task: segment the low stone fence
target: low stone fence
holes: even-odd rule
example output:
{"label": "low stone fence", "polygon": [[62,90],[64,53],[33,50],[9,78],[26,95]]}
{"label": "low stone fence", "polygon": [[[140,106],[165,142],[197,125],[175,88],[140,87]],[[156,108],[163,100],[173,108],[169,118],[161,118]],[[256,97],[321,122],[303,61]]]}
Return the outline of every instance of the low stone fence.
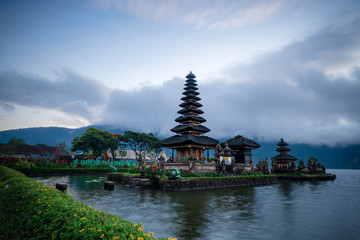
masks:
{"label": "low stone fence", "polygon": [[120,182],[126,186],[144,188],[153,188],[158,187],[158,179],[153,179],[142,177],[130,176],[126,174],[118,173],[109,173],[106,180]]}
{"label": "low stone fence", "polygon": [[174,162],[172,163],[164,163],[163,168],[164,166],[164,170],[171,170],[171,168],[175,167],[179,169],[179,170],[188,171],[192,170],[195,171],[208,172],[212,172],[216,171],[216,164],[214,163],[198,163],[190,162],[186,163],[178,162],[180,163]]}
{"label": "low stone fence", "polygon": [[206,178],[179,179],[175,180],[162,179],[159,183],[160,189],[166,191],[188,191],[192,190],[213,189],[220,188],[241,187],[273,184],[277,183],[277,175],[268,175],[266,176],[244,176],[228,177]]}
{"label": "low stone fence", "polygon": [[285,175],[279,174],[278,177],[278,179],[293,180],[313,181],[326,180],[334,180],[336,179],[336,175],[334,174],[330,174],[316,175],[318,174],[310,175],[291,175],[283,174]]}

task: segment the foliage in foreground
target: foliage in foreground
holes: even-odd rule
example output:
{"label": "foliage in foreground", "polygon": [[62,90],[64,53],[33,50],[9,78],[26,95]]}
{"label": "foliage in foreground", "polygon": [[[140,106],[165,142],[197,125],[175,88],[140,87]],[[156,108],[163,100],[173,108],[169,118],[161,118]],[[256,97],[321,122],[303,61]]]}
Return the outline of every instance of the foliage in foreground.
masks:
{"label": "foliage in foreground", "polygon": [[134,224],[114,215],[100,211],[75,200],[72,196],[60,192],[52,187],[48,187],[32,179],[28,178],[22,174],[6,167],[0,166],[0,239],[136,239],[138,240],[153,239],[152,234],[144,232],[142,224]]}

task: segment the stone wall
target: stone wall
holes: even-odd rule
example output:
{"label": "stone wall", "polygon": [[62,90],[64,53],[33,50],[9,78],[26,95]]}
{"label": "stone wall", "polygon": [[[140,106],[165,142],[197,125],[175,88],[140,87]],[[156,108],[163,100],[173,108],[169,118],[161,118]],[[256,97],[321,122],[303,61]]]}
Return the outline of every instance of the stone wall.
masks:
{"label": "stone wall", "polygon": [[331,174],[317,175],[318,174],[310,175],[293,175],[279,174],[278,177],[278,179],[295,180],[313,181],[326,180],[334,180],[336,179],[336,175],[335,174]]}
{"label": "stone wall", "polygon": [[184,163],[180,162],[176,162],[174,163],[164,163],[164,170],[171,170],[171,168],[175,167],[184,171],[188,171],[193,170],[193,171],[210,172],[214,172],[216,169],[216,164],[214,163],[196,163],[190,162]]}
{"label": "stone wall", "polygon": [[213,189],[220,188],[241,187],[261,185],[273,184],[277,183],[277,176],[273,175],[269,175],[267,176],[251,176],[237,177],[215,178],[202,178],[182,179],[172,180],[164,179],[159,182],[160,189],[166,191],[188,191],[192,190]]}

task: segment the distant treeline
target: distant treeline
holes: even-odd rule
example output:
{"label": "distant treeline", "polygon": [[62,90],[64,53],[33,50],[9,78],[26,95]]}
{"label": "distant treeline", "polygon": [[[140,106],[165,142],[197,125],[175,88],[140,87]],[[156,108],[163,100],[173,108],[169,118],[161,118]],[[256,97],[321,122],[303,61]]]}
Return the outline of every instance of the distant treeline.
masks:
{"label": "distant treeline", "polygon": [[[289,141],[290,154],[303,160],[307,160],[311,156],[315,157],[328,168],[341,168],[360,169],[360,144],[341,147],[315,146],[304,144],[293,144]],[[55,141],[58,143],[65,142],[68,147],[71,148],[71,143],[74,137],[82,135],[88,127],[73,129],[57,127],[41,127],[37,128],[31,128],[11,130],[4,131],[0,131],[0,143],[7,143],[12,137],[23,138],[25,142],[31,145],[41,144],[45,144],[49,146],[55,146]],[[270,157],[279,154],[276,152],[277,146],[277,142],[269,143],[264,143],[260,141],[256,141],[262,146],[260,148],[253,151],[253,158],[256,162],[261,158]],[[108,131],[117,134],[122,134],[126,131],[123,129],[115,128],[107,126],[95,126],[96,128]],[[171,151],[166,151],[167,155],[171,154]]]}

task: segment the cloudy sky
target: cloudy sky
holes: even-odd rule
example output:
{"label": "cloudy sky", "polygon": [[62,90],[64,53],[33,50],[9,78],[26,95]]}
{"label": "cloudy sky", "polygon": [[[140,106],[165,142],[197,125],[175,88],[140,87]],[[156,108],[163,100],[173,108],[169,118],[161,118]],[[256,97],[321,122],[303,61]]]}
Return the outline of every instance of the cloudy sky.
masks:
{"label": "cloudy sky", "polygon": [[156,133],[163,137],[171,136],[170,128],[175,126],[186,76],[191,70],[197,77],[206,126],[213,130],[206,135],[216,138],[232,137],[239,134],[263,141],[273,141],[282,137],[289,142],[334,145],[360,143],[360,1],[334,0],[265,1],[155,0],[102,0],[48,0],[40,1],[0,0],[0,130],[45,126],[79,127],[94,124],[108,124],[126,129]]}

